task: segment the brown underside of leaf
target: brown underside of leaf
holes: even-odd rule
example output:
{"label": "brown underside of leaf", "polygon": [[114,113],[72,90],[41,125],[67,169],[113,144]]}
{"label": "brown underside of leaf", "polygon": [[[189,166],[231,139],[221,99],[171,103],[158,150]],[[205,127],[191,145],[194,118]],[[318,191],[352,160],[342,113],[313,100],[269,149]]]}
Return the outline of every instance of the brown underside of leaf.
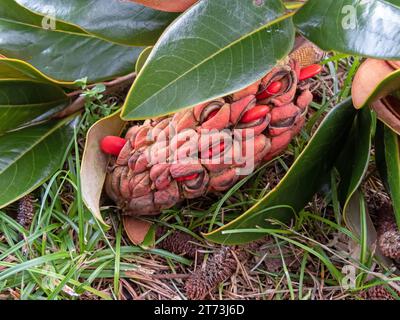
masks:
{"label": "brown underside of leaf", "polygon": [[383,122],[395,132],[400,135],[400,100],[393,96],[388,96],[384,98],[373,103],[371,107],[376,113],[379,119]]}
{"label": "brown underside of leaf", "polygon": [[138,3],[151,8],[163,11],[172,12],[182,12],[184,11],[194,4],[198,0],[130,0],[130,1]]}
{"label": "brown underside of leaf", "polygon": [[109,160],[109,156],[103,153],[100,149],[100,142],[102,138],[108,135],[119,135],[126,124],[119,118],[119,113],[116,113],[95,123],[89,130],[87,134],[85,149],[83,156],[81,170],[82,194],[84,202],[93,215],[101,222],[105,224],[101,216],[99,204],[102,191],[107,172],[107,167]]}
{"label": "brown underside of leaf", "polygon": [[126,233],[131,242],[136,245],[141,245],[144,240],[152,225],[152,223],[148,222],[148,221],[128,216],[123,216],[123,225]]}
{"label": "brown underside of leaf", "polygon": [[395,69],[400,69],[400,61],[386,61]]}
{"label": "brown underside of leaf", "polygon": [[[360,67],[355,76],[352,87],[352,93],[354,105],[357,109],[358,108],[362,107],[380,83],[390,74],[395,71],[393,67],[388,63],[386,61],[373,59],[367,59]],[[384,90],[383,90],[377,98],[378,99],[383,97],[390,93]]]}

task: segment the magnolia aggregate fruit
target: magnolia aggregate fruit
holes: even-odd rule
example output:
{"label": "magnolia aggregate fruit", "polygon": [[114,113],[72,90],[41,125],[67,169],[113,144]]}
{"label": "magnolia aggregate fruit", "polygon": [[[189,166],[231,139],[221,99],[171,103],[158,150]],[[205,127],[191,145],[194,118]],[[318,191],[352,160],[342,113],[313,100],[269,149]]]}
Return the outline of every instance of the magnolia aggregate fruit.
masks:
{"label": "magnolia aggregate fruit", "polygon": [[299,85],[299,78],[306,80],[322,70],[315,65],[303,66],[293,57],[276,67],[254,84],[236,93],[183,110],[171,116],[147,120],[141,125],[135,125],[128,130],[124,139],[119,137],[106,137],[100,142],[103,151],[112,155],[110,168],[106,179],[105,188],[110,198],[116,202],[125,214],[134,216],[159,214],[161,210],[170,208],[182,200],[200,197],[209,192],[222,192],[227,190],[245,176],[252,173],[258,167],[283,152],[304,125],[308,106],[312,102],[313,97],[306,84]]}

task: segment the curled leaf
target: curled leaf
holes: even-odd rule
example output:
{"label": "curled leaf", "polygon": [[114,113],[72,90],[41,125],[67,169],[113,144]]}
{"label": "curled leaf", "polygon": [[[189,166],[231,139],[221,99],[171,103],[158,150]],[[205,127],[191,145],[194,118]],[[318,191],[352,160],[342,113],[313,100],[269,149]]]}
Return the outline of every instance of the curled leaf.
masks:
{"label": "curled leaf", "polygon": [[353,103],[356,108],[361,108],[365,106],[368,106],[375,102],[381,98],[400,88],[400,69],[397,70],[399,62],[389,62],[381,60],[371,59],[367,59],[360,67],[354,79],[352,87]]}
{"label": "curled leaf", "polygon": [[125,123],[119,118],[119,111],[110,116],[102,119],[95,123],[89,130],[87,134],[85,148],[83,156],[81,170],[82,196],[84,202],[95,218],[105,225],[106,225],[101,216],[99,203],[107,171],[107,167],[109,160],[109,156],[103,153],[100,149],[100,142],[102,138],[108,135],[120,135],[125,125]]}
{"label": "curled leaf", "polygon": [[400,100],[396,97],[392,95],[388,96],[383,98],[373,103],[371,107],[376,113],[379,119],[387,125],[393,131],[400,136]]}
{"label": "curled leaf", "polygon": [[388,193],[389,193],[392,200],[393,211],[400,229],[400,140],[399,136],[388,127],[383,124],[384,123],[378,122],[377,131],[375,139],[376,155],[376,163],[382,180]]}

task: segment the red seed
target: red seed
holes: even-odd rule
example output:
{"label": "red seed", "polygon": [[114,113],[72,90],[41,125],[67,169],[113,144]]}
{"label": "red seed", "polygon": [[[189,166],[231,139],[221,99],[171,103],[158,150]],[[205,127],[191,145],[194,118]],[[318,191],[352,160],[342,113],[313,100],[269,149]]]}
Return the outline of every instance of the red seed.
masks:
{"label": "red seed", "polygon": [[240,121],[242,123],[249,123],[256,120],[264,117],[270,112],[270,108],[266,105],[256,105],[256,106],[249,110],[245,112]]}
{"label": "red seed", "polygon": [[281,81],[274,81],[262,92],[255,97],[259,100],[262,100],[267,98],[276,94],[281,90],[282,86],[283,85]]}
{"label": "red seed", "polygon": [[281,90],[282,86],[282,82],[280,81],[274,81],[276,82],[272,82],[267,88],[266,91],[272,95],[277,93]]}
{"label": "red seed", "polygon": [[126,139],[116,136],[105,136],[101,141],[100,145],[101,149],[104,153],[109,154],[116,156],[118,156],[120,152],[126,143]]}
{"label": "red seed", "polygon": [[322,66],[318,64],[313,64],[300,70],[299,81],[303,81],[313,77],[322,72]]}
{"label": "red seed", "polygon": [[[223,152],[225,150],[225,146],[224,142],[220,142],[219,149],[219,154]],[[208,151],[208,153],[209,159],[213,158],[214,152],[213,147],[211,147]]]}
{"label": "red seed", "polygon": [[219,108],[218,110],[215,110],[211,112],[210,113],[207,117],[205,121],[207,121],[214,117],[214,115],[215,117],[218,112],[219,112]]}
{"label": "red seed", "polygon": [[199,173],[194,173],[196,174],[188,175],[190,176],[177,177],[175,180],[179,182],[189,181],[192,180],[196,179],[199,175]]}

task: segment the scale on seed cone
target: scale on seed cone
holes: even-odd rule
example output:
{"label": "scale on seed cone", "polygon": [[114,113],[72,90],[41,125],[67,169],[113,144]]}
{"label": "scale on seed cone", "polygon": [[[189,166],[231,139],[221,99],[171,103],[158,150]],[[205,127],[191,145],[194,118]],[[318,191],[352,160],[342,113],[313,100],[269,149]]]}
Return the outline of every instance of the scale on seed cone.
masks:
{"label": "scale on seed cone", "polygon": [[315,47],[301,47],[284,62],[278,65],[257,82],[238,92],[179,112],[168,117],[147,120],[142,124],[128,128],[124,136],[105,136],[99,141],[99,145],[104,154],[109,155],[110,161],[105,182],[105,191],[120,209],[124,217],[124,226],[130,238],[136,243],[140,243],[150,225],[135,219],[139,216],[156,215],[185,199],[193,199],[211,192],[222,192],[228,190],[238,181],[264,163],[272,159],[284,151],[304,125],[307,109],[313,98],[305,81],[321,72],[321,67],[315,61],[304,63],[304,54],[308,49],[315,53]]}

